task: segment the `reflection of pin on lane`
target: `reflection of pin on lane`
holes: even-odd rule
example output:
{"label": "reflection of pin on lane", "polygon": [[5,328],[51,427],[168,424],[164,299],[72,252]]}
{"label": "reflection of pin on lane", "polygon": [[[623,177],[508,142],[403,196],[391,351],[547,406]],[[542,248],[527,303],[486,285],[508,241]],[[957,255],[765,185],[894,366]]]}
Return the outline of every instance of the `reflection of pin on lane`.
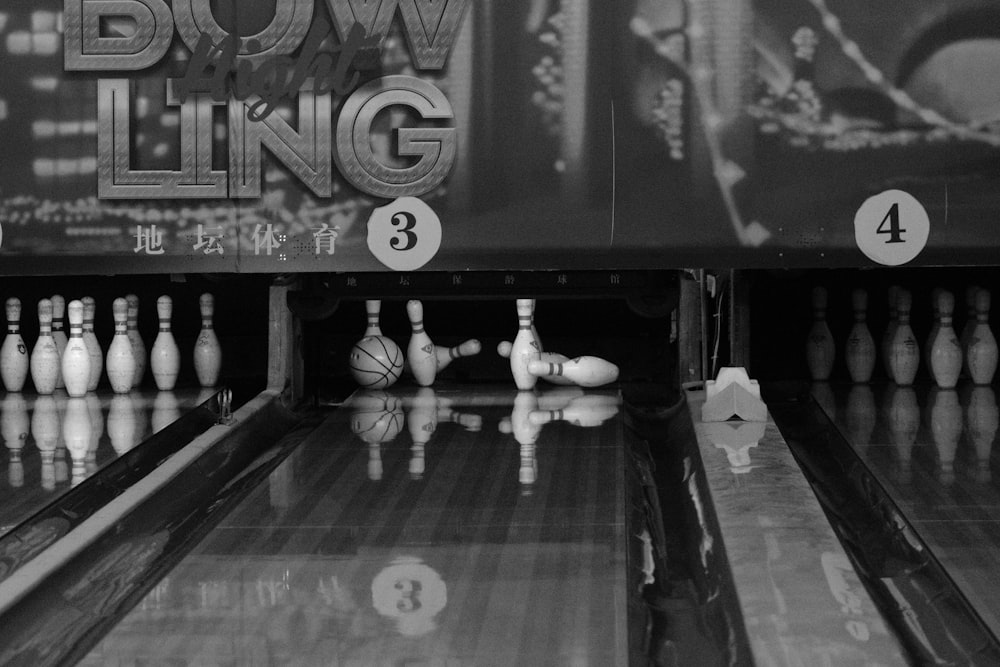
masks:
{"label": "reflection of pin on lane", "polygon": [[605,395],[593,394],[578,397],[571,400],[565,407],[555,410],[536,410],[531,413],[530,420],[534,425],[542,425],[556,420],[566,421],[577,426],[586,427],[596,427],[618,414],[619,410],[617,397]]}
{"label": "reflection of pin on lane", "polygon": [[535,376],[558,376],[563,377],[582,387],[596,387],[616,381],[620,372],[616,365],[598,357],[584,355],[561,363],[551,363],[539,360],[534,360],[528,363],[528,372]]}
{"label": "reflection of pin on lane", "polygon": [[436,429],[437,425],[437,402],[436,395],[433,389],[426,387],[419,390],[412,400],[407,417],[407,424],[412,443],[410,466],[409,471],[413,479],[422,479],[425,467],[425,447]]}

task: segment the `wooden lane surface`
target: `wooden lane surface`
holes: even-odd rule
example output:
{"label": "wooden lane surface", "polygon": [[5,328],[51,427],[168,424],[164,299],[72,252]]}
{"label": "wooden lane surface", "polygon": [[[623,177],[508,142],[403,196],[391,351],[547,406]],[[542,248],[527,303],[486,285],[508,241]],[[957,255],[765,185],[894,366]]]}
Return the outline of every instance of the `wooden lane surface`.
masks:
{"label": "wooden lane surface", "polygon": [[[335,412],[184,560],[92,651],[82,664],[182,659],[195,662],[251,664],[261,659],[298,664],[593,665],[626,664],[624,456],[623,427],[618,415],[590,428],[558,420],[532,432],[506,426],[516,408],[514,390],[494,389],[473,394],[443,391],[394,392],[383,402],[356,403]],[[617,394],[605,393],[604,410],[618,402]]]}
{"label": "wooden lane surface", "polygon": [[903,514],[993,633],[1000,636],[1000,577],[996,566],[1000,559],[1000,448],[994,446],[998,428],[997,398],[993,388],[962,384],[950,391],[929,387],[901,388],[894,385],[813,385],[812,393],[884,487]]}

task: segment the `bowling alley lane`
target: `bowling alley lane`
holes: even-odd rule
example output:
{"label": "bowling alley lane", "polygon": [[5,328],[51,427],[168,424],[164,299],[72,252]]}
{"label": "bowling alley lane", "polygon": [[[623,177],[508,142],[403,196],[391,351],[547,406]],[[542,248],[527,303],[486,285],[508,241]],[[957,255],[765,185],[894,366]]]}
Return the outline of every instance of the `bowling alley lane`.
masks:
{"label": "bowling alley lane", "polygon": [[998,407],[994,387],[961,382],[954,391],[925,386],[901,387],[891,384],[813,384],[810,391],[898,507],[903,516],[994,634],[1000,634],[1000,580],[995,573],[1000,556],[1000,449],[994,447],[998,428]]}
{"label": "bowling alley lane", "polygon": [[171,660],[192,664],[251,664],[266,654],[272,664],[627,665],[626,508],[625,439],[618,392],[560,388],[537,394],[504,387],[451,390],[446,387],[358,392],[345,404],[332,412],[253,490],[92,647],[81,665],[159,663]]}
{"label": "bowling alley lane", "polygon": [[4,487],[0,507],[0,537],[34,514],[86,480],[99,470],[178,419],[183,414],[208,399],[216,391],[197,388],[182,388],[174,391],[134,390],[126,394],[114,394],[110,391],[90,392],[84,398],[70,399],[62,390],[53,395],[37,395],[33,393],[5,393],[0,401],[0,428],[8,456],[0,458],[0,483]]}

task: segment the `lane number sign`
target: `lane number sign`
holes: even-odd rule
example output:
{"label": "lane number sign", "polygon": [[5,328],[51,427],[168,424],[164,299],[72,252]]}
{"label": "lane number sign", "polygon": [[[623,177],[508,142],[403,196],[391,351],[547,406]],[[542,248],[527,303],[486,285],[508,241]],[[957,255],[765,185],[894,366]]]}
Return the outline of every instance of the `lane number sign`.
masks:
{"label": "lane number sign", "polygon": [[854,221],[856,244],[867,258],[882,265],[897,266],[910,262],[923,251],[929,237],[929,219],[926,211],[920,202],[907,192],[899,190],[888,190],[867,199],[857,210]]}
{"label": "lane number sign", "polygon": [[394,271],[411,271],[421,268],[434,257],[440,248],[442,233],[440,219],[428,205],[417,197],[401,197],[389,204],[375,209],[369,218],[367,240],[370,251],[383,264]]}

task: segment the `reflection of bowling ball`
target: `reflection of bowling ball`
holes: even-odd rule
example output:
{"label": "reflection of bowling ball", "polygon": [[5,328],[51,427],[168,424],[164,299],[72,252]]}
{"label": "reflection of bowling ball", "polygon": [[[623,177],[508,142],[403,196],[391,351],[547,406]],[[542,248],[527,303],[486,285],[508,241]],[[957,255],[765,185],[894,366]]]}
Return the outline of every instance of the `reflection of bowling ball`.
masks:
{"label": "reflection of bowling ball", "polygon": [[365,388],[381,389],[393,385],[400,377],[403,369],[404,357],[400,347],[393,341],[385,336],[377,335],[364,337],[354,345],[350,354],[350,369],[352,375],[359,385]]}
{"label": "reflection of bowling ball", "polygon": [[395,438],[401,431],[405,418],[401,403],[398,398],[384,392],[365,391],[354,398],[352,402],[353,409],[351,423],[352,431],[368,444],[385,443]]}

